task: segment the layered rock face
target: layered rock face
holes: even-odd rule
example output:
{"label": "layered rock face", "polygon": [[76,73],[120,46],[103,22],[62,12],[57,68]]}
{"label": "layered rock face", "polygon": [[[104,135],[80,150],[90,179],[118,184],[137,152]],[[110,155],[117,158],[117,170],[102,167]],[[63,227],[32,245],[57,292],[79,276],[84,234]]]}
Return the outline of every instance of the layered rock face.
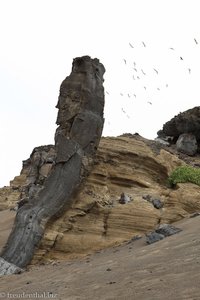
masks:
{"label": "layered rock face", "polygon": [[51,145],[34,150],[29,161],[24,162],[25,169],[28,168],[27,178],[24,185],[21,189],[22,196],[12,232],[3,251],[1,265],[2,274],[5,274],[5,269],[7,266],[4,261],[15,265],[22,268],[26,266],[32,258],[36,247],[39,243],[43,235],[47,222],[69,208],[73,201],[73,196],[83,180],[89,173],[93,164],[93,159],[99,143],[104,123],[103,115],[104,103],[103,75],[105,70],[102,64],[97,60],[87,56],[74,59],[71,74],[61,83],[59,99],[57,107],[59,109],[57,121],[58,127],[55,137],[55,150]]}
{"label": "layered rock face", "polygon": [[200,147],[200,106],[188,110],[179,114],[163,125],[163,129],[158,132],[158,137],[162,139],[167,139],[172,144],[177,142],[177,150],[191,156],[195,155]]}
{"label": "layered rock face", "polygon": [[[137,135],[125,135],[120,137],[113,137],[101,138],[93,168],[89,176],[74,197],[74,201],[69,209],[63,212],[61,216],[49,221],[45,230],[43,238],[38,246],[31,263],[34,264],[43,261],[45,262],[50,260],[71,258],[86,254],[102,248],[119,244],[126,240],[130,239],[136,235],[140,235],[152,231],[158,224],[169,223],[179,220],[200,209],[200,201],[199,197],[200,187],[193,184],[179,184],[175,190],[167,187],[167,179],[170,172],[178,166],[185,163],[176,156],[169,152],[169,147],[163,147],[159,143],[147,140]],[[42,170],[47,168],[45,162],[39,166],[37,178],[39,178]],[[12,187],[18,184],[20,177],[17,177],[12,183]],[[47,155],[42,154],[43,150],[39,147],[35,149],[40,149],[40,158]],[[29,169],[33,168],[33,158],[31,163]],[[25,176],[23,170],[21,176]],[[14,201],[11,205],[15,206]]]}

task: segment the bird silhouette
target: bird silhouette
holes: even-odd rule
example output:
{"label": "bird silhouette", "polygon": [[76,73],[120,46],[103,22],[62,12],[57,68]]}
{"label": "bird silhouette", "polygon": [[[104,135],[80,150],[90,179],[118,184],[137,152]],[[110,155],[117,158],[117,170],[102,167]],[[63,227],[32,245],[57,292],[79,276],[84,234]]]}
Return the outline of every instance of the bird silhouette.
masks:
{"label": "bird silhouette", "polygon": [[134,94],[135,99],[136,98],[136,94]]}
{"label": "bird silhouette", "polygon": [[180,60],[183,60],[183,57],[180,56]]}
{"label": "bird silhouette", "polygon": [[135,72],[137,72],[137,70],[138,69],[134,68]]}
{"label": "bird silhouette", "polygon": [[146,74],[143,70],[142,68],[141,71],[145,76]]}
{"label": "bird silhouette", "polygon": [[125,64],[126,64],[126,59],[123,59]]}
{"label": "bird silhouette", "polygon": [[152,105],[152,102],[148,101],[147,103],[151,105]]}
{"label": "bird silhouette", "polygon": [[158,75],[158,70],[157,70],[155,68],[153,69]]}
{"label": "bird silhouette", "polygon": [[172,47],[168,48],[171,50],[174,50],[174,48]]}
{"label": "bird silhouette", "polygon": [[142,41],[143,46],[146,47],[146,44]]}
{"label": "bird silhouette", "polygon": [[125,113],[127,112],[122,108],[122,112]]}
{"label": "bird silhouette", "polygon": [[129,44],[131,48],[134,48],[132,44],[130,42]]}
{"label": "bird silhouette", "polygon": [[195,43],[198,44],[197,40],[194,38]]}
{"label": "bird silhouette", "polygon": [[109,92],[107,91],[106,92],[109,96]]}
{"label": "bird silhouette", "polygon": [[138,77],[137,75],[137,79],[140,79],[139,75]]}
{"label": "bird silhouette", "polygon": [[191,69],[189,67],[188,69],[189,75],[191,73]]}

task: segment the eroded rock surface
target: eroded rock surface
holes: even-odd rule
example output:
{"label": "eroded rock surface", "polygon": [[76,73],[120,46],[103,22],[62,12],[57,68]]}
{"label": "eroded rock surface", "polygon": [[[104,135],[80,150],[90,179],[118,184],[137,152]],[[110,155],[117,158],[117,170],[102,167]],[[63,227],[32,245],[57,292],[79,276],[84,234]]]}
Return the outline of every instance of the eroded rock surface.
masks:
{"label": "eroded rock surface", "polygon": [[158,132],[159,137],[163,137],[168,136],[173,137],[177,140],[179,136],[184,133],[193,133],[198,141],[200,140],[200,106],[198,106],[183,112],[181,113],[180,113],[169,121],[167,122],[163,125],[163,129]]}
{"label": "eroded rock surface", "polygon": [[[79,187],[84,178],[87,177],[93,164],[93,159],[99,143],[104,123],[103,115],[104,103],[103,75],[105,71],[103,66],[98,59],[92,59],[88,56],[74,59],[71,74],[61,83],[59,99],[57,107],[59,109],[57,121],[58,127],[55,137],[55,152],[51,146],[47,146],[48,149],[41,156],[41,151],[35,150],[32,154],[31,161],[25,163],[26,167],[30,162],[31,167],[28,170],[27,179],[21,192],[24,193],[22,200],[25,198],[27,201],[18,209],[13,229],[1,256],[7,263],[0,265],[0,274],[5,274],[6,264],[8,263],[16,265],[17,267],[24,268],[31,260],[35,250],[39,243],[43,235],[47,223],[52,217],[56,217],[62,212],[70,207],[73,201],[73,196]],[[45,154],[50,152],[53,154],[45,157]],[[54,161],[54,153],[55,155],[55,165],[53,165]]]}
{"label": "eroded rock surface", "polygon": [[192,156],[196,154],[198,149],[197,141],[195,135],[194,135],[190,133],[184,133],[180,135],[176,143],[176,147],[179,152],[182,152],[188,155]]}
{"label": "eroded rock surface", "polygon": [[161,224],[152,232],[146,235],[146,242],[147,244],[151,244],[159,241],[166,237],[176,234],[182,231],[181,229],[169,224]]}
{"label": "eroded rock surface", "polygon": [[176,144],[176,149],[180,152],[192,156],[199,152],[200,146],[200,106],[198,106],[180,113],[169,121],[164,124],[162,130],[158,131],[158,136],[157,140],[161,140],[170,145]]}
{"label": "eroded rock surface", "polygon": [[[169,224],[188,216],[200,210],[200,198],[199,200],[200,186],[190,183],[177,184],[177,189],[170,189],[167,184],[167,179],[172,170],[181,165],[186,163],[171,152],[169,147],[162,148],[157,142],[147,140],[137,135],[125,135],[127,136],[101,138],[94,164],[92,171],[74,197],[74,202],[70,205],[70,209],[64,211],[60,217],[50,220],[47,225],[41,242],[36,250],[31,264],[35,264],[41,262],[46,262],[57,259],[62,260],[84,255],[103,248],[116,245],[131,239],[134,236],[143,235],[154,230],[160,224],[166,223]],[[122,194],[127,195],[131,201],[126,201],[123,205],[119,201]],[[17,182],[19,182],[19,176],[12,183],[18,193]],[[7,207],[15,206],[17,200],[9,202]],[[189,157],[193,163],[198,161],[198,157]],[[30,175],[31,163],[25,172]],[[38,169],[38,174],[41,173],[42,164]],[[159,210],[157,204],[154,200],[159,200]]]}

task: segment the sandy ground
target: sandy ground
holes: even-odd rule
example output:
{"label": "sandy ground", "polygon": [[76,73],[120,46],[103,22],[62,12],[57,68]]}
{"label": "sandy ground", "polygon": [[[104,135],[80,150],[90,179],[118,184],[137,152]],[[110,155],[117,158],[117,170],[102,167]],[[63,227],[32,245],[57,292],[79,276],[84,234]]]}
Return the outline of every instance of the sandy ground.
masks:
{"label": "sandy ground", "polygon": [[[200,216],[183,220],[173,225],[184,230],[181,232],[151,245],[147,245],[144,238],[133,242],[125,243],[120,246],[103,250],[84,258],[71,261],[57,262],[52,264],[32,267],[29,271],[16,275],[4,276],[0,278],[0,299],[64,299],[68,300],[89,299],[94,300],[99,299],[106,300],[110,299],[117,300],[144,300],[162,300],[167,299],[182,300],[186,299],[195,300],[200,299],[200,236],[199,232],[200,224]],[[0,246],[2,246],[13,220],[14,212],[7,212],[2,215],[0,213]]]}
{"label": "sandy ground", "polygon": [[14,220],[16,213],[15,211],[5,210],[4,211],[0,211],[0,253],[1,251],[3,246],[6,242],[11,230]]}

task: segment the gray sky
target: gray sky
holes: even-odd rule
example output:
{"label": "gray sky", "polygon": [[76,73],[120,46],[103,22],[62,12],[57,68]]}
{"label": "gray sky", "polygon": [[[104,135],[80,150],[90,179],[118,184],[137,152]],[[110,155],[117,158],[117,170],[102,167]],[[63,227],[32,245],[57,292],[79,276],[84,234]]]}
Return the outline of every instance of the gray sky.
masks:
{"label": "gray sky", "polygon": [[65,77],[69,75],[73,58],[84,55],[88,55],[99,58],[106,68],[105,79],[105,123],[103,135],[117,135],[127,132],[139,132],[142,136],[153,139],[164,123],[180,112],[193,107],[199,105],[200,34],[199,2],[192,0],[137,0],[100,1],[94,0],[0,0],[0,36],[1,40],[0,57],[0,97],[1,101],[0,120],[0,147],[1,151],[0,160],[0,186],[7,185],[15,175],[19,175],[23,160],[27,159],[34,147],[47,144],[54,143],[55,124],[57,112],[56,107],[60,84]]}

